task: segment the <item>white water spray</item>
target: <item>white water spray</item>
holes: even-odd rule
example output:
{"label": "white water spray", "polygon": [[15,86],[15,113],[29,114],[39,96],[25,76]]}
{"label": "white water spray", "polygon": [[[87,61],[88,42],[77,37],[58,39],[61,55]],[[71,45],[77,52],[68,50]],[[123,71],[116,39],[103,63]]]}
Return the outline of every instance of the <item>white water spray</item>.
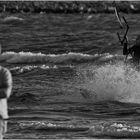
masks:
{"label": "white water spray", "polygon": [[129,66],[124,65],[124,63],[120,63],[116,64],[110,64],[99,66],[90,66],[78,69],[78,76],[80,88],[84,91],[89,91],[84,94],[89,94],[90,100],[95,101],[107,101],[105,100],[112,101],[131,102],[136,103],[140,103],[140,72],[136,70],[129,65]]}

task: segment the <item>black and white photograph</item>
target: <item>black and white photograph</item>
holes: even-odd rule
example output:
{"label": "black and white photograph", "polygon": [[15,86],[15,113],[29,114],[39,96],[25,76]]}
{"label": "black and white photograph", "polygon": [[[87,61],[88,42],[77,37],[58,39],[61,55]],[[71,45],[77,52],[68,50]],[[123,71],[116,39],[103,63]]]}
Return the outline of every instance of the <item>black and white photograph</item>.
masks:
{"label": "black and white photograph", "polygon": [[102,0],[82,1],[76,0],[68,1],[64,0],[58,1],[53,0],[49,1],[30,0],[8,1],[1,0],[0,3],[0,140],[30,139],[34,139],[38,140],[43,139],[47,140],[52,139],[60,140],[83,139],[140,139],[140,1],[130,1],[112,0],[100,1]]}

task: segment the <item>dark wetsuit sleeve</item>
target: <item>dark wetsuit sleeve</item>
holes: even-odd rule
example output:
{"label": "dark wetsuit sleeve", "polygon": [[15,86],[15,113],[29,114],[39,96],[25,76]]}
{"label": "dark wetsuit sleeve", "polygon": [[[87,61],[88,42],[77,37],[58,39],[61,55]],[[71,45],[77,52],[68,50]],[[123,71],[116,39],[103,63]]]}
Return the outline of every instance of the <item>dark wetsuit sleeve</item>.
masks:
{"label": "dark wetsuit sleeve", "polygon": [[124,43],[123,51],[123,55],[127,55],[129,53],[127,47],[127,43]]}
{"label": "dark wetsuit sleeve", "polygon": [[130,48],[128,50],[127,45],[127,43],[124,43],[123,46],[124,46],[123,49],[123,55],[128,55],[129,54],[133,55],[134,50],[135,52],[136,45],[134,45]]}

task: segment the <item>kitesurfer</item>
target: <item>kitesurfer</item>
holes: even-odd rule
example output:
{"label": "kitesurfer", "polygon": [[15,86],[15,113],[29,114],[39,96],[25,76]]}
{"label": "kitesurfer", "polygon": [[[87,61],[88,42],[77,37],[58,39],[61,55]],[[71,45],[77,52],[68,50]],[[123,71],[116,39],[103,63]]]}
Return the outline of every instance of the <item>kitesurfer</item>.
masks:
{"label": "kitesurfer", "polygon": [[140,61],[140,35],[138,35],[136,39],[135,43],[132,47],[128,48],[127,43],[127,41],[124,41],[123,46],[123,55],[127,55],[131,54],[132,58],[136,61]]}

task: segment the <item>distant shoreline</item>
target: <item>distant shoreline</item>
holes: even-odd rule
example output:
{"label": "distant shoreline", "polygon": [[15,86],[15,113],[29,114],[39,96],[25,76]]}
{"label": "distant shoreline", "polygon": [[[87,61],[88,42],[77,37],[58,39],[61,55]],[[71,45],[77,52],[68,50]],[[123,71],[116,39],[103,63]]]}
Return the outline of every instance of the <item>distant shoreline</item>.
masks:
{"label": "distant shoreline", "polygon": [[[114,13],[113,1],[0,1],[0,13],[40,13]],[[118,7],[120,12],[129,13],[140,13],[140,2],[138,1],[117,1],[116,3]]]}

